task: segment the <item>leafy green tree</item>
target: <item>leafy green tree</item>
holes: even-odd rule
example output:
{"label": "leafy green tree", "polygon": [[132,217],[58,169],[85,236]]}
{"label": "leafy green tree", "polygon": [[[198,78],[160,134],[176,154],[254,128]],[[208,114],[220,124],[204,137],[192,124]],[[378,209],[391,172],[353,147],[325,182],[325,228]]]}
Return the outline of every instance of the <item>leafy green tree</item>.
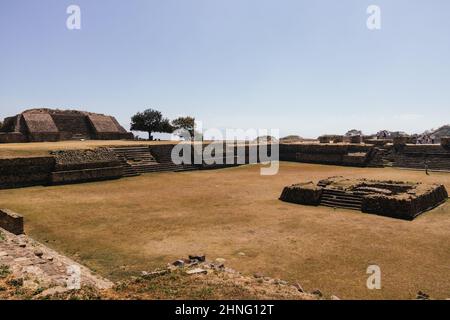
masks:
{"label": "leafy green tree", "polygon": [[195,118],[193,117],[188,116],[184,117],[180,117],[172,121],[172,127],[176,130],[184,130],[188,132],[189,132],[191,138],[195,137],[194,136],[195,124]]}
{"label": "leafy green tree", "polygon": [[144,111],[136,113],[131,119],[131,131],[140,131],[148,133],[149,140],[153,140],[153,132],[167,133],[171,133],[175,130],[171,125],[169,120],[163,117],[161,112],[153,109],[148,109]]}

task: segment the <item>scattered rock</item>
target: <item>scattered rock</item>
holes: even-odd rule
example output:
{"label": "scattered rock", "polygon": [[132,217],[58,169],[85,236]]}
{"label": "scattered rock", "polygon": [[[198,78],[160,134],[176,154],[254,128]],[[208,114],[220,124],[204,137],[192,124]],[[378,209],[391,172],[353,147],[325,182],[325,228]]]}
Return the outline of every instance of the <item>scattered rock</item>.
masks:
{"label": "scattered rock", "polygon": [[311,292],[313,295],[317,295],[317,296],[321,297],[323,296],[322,292],[318,289],[316,289]]}
{"label": "scattered rock", "polygon": [[172,265],[178,267],[182,267],[180,268],[184,267],[185,263],[184,260],[176,260],[176,261],[172,263]]}
{"label": "scattered rock", "polygon": [[19,247],[24,248],[28,245],[24,242],[20,242],[18,245]]}
{"label": "scattered rock", "polygon": [[262,273],[258,272],[254,274],[254,277],[257,278],[263,278],[264,276]]}
{"label": "scattered rock", "polygon": [[1,252],[0,253],[0,257],[8,256],[8,253],[3,251]]}
{"label": "scattered rock", "polygon": [[199,262],[205,262],[206,260],[206,256],[204,255],[189,255],[189,259],[192,260],[197,260]]}
{"label": "scattered rock", "polygon": [[42,258],[43,254],[44,254],[42,250],[40,250],[38,249],[34,251],[34,253],[37,257]]}
{"label": "scattered rock", "polygon": [[293,285],[299,292],[304,293],[305,293],[305,291],[301,285],[297,282]]}
{"label": "scattered rock", "polygon": [[201,274],[207,274],[207,270],[205,270],[200,268],[196,268],[191,270],[186,271],[186,274],[190,275]]}
{"label": "scattered rock", "polygon": [[421,291],[420,290],[417,294],[417,295],[416,299],[421,300],[429,300],[430,298],[431,297],[427,294]]}
{"label": "scattered rock", "polygon": [[334,295],[333,295],[329,298],[332,300],[342,300],[340,298]]}
{"label": "scattered rock", "polygon": [[241,256],[245,256],[247,255],[243,252],[239,252],[238,255]]}
{"label": "scattered rock", "polygon": [[151,272],[142,271],[141,276],[146,279],[150,279],[161,276],[165,275],[169,273],[169,270],[165,269],[167,270],[158,270]]}

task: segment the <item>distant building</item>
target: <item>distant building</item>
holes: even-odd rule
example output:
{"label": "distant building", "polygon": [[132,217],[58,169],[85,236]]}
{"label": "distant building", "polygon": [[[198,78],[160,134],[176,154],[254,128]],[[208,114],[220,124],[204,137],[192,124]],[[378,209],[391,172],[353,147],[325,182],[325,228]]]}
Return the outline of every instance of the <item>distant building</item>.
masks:
{"label": "distant building", "polygon": [[406,133],[401,131],[393,131],[384,130],[377,132],[377,134],[376,135],[377,139],[393,139],[399,137],[405,137],[410,136]]}
{"label": "distant building", "polygon": [[74,110],[42,109],[30,109],[12,117],[6,117],[0,130],[0,143],[17,142],[35,142],[88,139],[97,140],[110,140],[133,139],[133,134],[126,131],[117,121],[114,117],[100,114]]}

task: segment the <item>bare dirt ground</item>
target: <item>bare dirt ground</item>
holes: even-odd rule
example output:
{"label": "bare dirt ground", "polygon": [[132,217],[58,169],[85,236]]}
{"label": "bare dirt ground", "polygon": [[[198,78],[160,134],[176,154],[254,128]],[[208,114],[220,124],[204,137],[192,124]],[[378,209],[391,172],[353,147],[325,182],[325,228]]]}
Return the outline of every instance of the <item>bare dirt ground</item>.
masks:
{"label": "bare dirt ground", "polygon": [[[420,216],[412,222],[365,214],[355,211],[318,207],[303,206],[281,202],[278,198],[284,186],[302,181],[317,180],[336,175],[344,175],[351,178],[391,179],[443,183],[450,191],[450,173],[432,173],[428,177],[424,172],[393,169],[354,168],[282,162],[279,174],[274,176],[259,176],[259,166],[247,166],[220,170],[149,174],[143,176],[112,181],[75,185],[31,188],[0,191],[0,205],[25,215],[27,233],[51,247],[67,254],[79,262],[114,280],[124,279],[143,270],[151,270],[193,252],[204,252],[210,259],[225,258],[229,266],[250,275],[257,272],[272,277],[299,283],[308,291],[318,288],[326,295],[334,294],[341,298],[388,299],[414,299],[419,290],[439,299],[450,297],[450,210],[449,202]],[[382,290],[368,290],[366,268],[372,264],[380,265],[382,275]]]}

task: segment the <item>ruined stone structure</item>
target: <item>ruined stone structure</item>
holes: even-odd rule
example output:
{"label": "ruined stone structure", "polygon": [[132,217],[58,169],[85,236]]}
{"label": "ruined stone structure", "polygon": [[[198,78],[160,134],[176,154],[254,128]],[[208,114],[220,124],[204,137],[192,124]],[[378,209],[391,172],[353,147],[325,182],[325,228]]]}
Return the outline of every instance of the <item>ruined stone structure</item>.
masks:
{"label": "ruined stone structure", "polygon": [[117,121],[114,117],[105,115],[73,110],[33,109],[22,112],[22,113],[15,116],[6,118],[0,130],[0,143],[36,142],[87,139],[108,140],[133,139],[133,135],[125,130]]}
{"label": "ruined stone structure", "polygon": [[319,181],[317,184],[310,182],[292,185],[284,188],[279,200],[294,203],[308,205],[322,205],[337,208],[341,208],[359,210],[363,212],[407,220],[412,220],[422,213],[432,209],[446,201],[448,197],[448,193],[443,185],[393,181],[381,181],[361,179],[356,180],[348,179],[341,177],[334,177]]}
{"label": "ruined stone structure", "polygon": [[369,145],[355,144],[279,144],[280,160],[284,161],[288,161],[312,163],[337,165],[356,166],[363,167],[368,165],[373,155],[373,147]]}
{"label": "ruined stone structure", "polygon": [[[189,163],[173,163],[171,156],[175,144],[113,146],[88,150],[68,150],[51,152],[48,156],[38,157],[0,159],[0,189],[42,185],[50,185],[114,179],[154,172],[215,169],[267,161],[260,158],[260,154],[265,155],[270,155],[274,144],[262,145],[253,144],[229,145],[222,142],[215,142],[211,144],[201,144],[200,148],[189,145],[191,152]],[[449,138],[442,138],[441,145],[419,145],[407,144],[404,140],[396,139],[396,144],[388,143],[377,145],[362,143],[340,143],[336,144],[302,143],[282,144],[276,145],[279,150],[279,160],[283,161],[359,167],[394,167],[438,171],[450,171],[450,153]],[[195,163],[194,159],[200,158],[197,152],[207,151],[210,149],[200,163]],[[262,146],[268,150],[261,150]],[[256,158],[251,160],[251,155]]]}
{"label": "ruined stone structure", "polygon": [[344,140],[344,136],[340,135],[322,135],[324,136],[321,136],[317,139],[321,142],[319,143],[342,143]]}
{"label": "ruined stone structure", "polygon": [[94,181],[108,180],[120,178],[123,176],[123,167],[116,155],[107,148],[98,148],[94,150],[68,150],[51,152],[55,159],[55,165],[50,175],[49,184],[53,185],[85,182]]}

